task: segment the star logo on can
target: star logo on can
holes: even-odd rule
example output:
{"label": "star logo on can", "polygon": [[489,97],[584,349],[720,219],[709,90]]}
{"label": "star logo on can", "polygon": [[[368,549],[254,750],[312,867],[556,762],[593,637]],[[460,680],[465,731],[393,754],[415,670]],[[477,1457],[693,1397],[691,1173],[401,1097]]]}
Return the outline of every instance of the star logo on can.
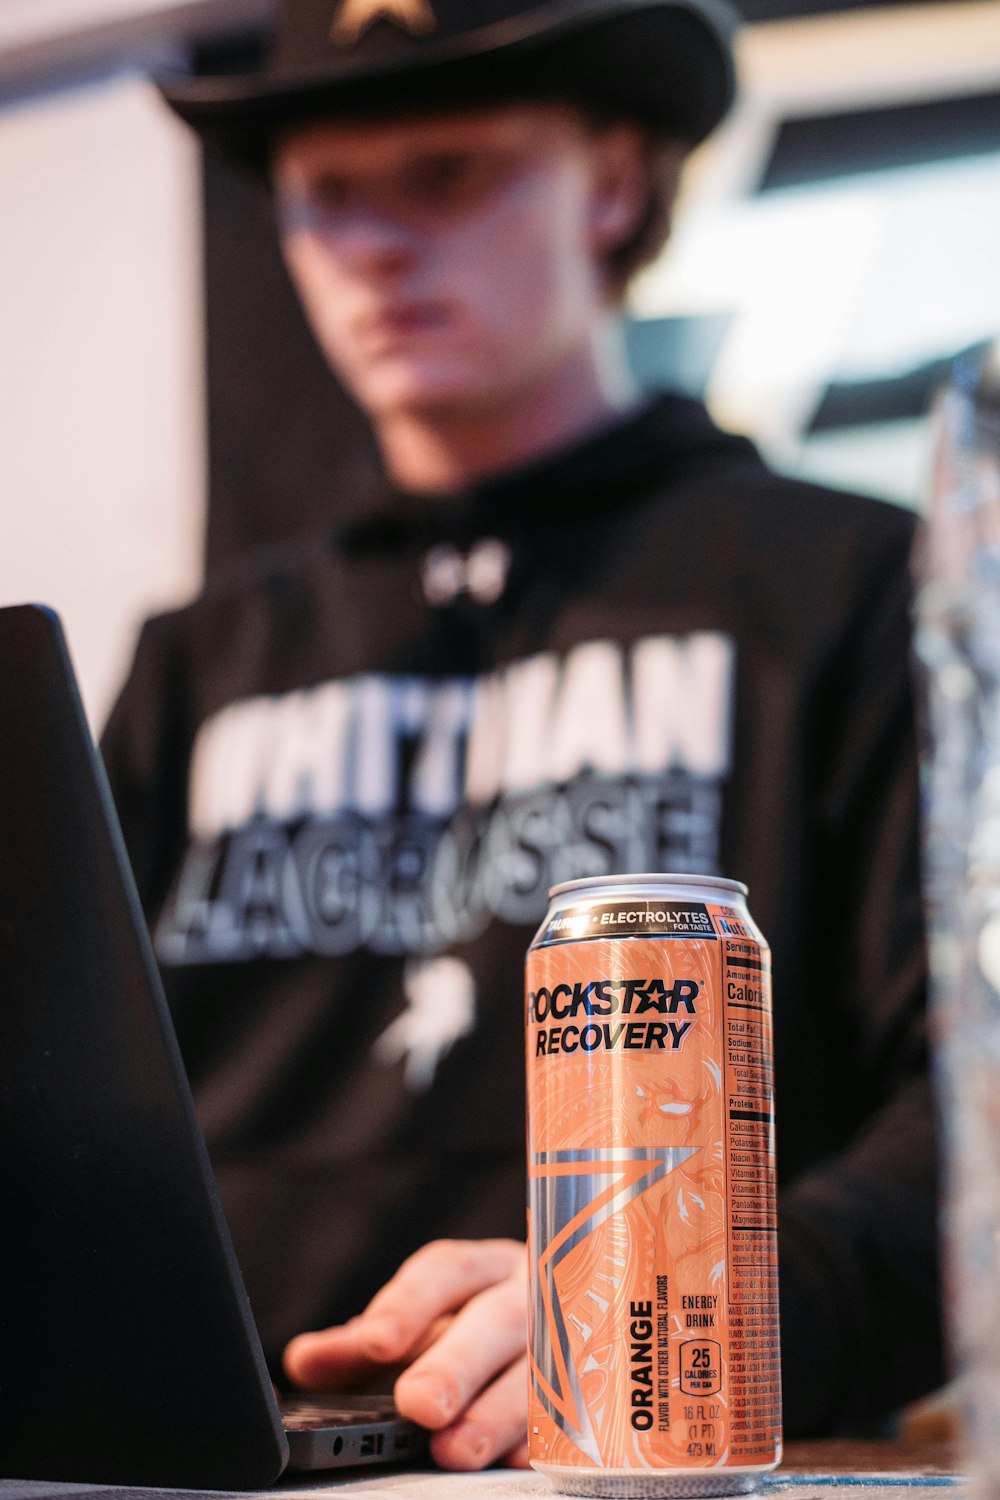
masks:
{"label": "star logo on can", "polygon": [[428,0],[342,0],[332,23],[330,34],[332,41],[342,45],[349,45],[357,42],[377,18],[383,17],[406,29],[412,35],[423,35],[433,30],[437,22]]}

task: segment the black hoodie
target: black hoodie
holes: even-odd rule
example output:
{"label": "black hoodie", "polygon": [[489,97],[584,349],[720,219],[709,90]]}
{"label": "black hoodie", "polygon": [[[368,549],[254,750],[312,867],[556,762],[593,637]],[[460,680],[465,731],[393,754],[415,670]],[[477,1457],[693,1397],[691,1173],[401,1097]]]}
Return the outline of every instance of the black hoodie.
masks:
{"label": "black hoodie", "polygon": [[187,608],[147,623],[104,750],[208,1142],[266,1349],[274,1363],[289,1335],[353,1315],[413,1249],[430,1238],[524,1233],[522,958],[554,881],[621,870],[697,870],[746,880],[751,910],[773,946],[786,1426],[790,1434],[846,1428],[886,1412],[940,1380],[933,1119],[927,1077],[915,755],[908,663],[910,518],[895,508],[774,477],[747,442],[718,433],[698,404],[666,396],[615,430],[455,500],[386,496],[329,535],[234,569]]}

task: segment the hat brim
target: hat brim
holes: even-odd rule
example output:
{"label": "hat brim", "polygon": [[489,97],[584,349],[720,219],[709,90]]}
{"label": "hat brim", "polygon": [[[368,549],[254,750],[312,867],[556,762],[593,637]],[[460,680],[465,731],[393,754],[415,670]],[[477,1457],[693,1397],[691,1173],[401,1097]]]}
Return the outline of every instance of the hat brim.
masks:
{"label": "hat brim", "polygon": [[709,0],[620,0],[610,9],[607,0],[563,2],[538,8],[519,20],[481,28],[462,37],[423,45],[420,58],[356,71],[340,58],[311,73],[224,75],[158,80],[163,97],[181,118],[215,144],[250,161],[266,155],[269,142],[286,127],[314,119],[403,113],[515,97],[567,97],[637,121],[694,146],[726,115],[736,90],[730,41],[736,22],[728,6]]}

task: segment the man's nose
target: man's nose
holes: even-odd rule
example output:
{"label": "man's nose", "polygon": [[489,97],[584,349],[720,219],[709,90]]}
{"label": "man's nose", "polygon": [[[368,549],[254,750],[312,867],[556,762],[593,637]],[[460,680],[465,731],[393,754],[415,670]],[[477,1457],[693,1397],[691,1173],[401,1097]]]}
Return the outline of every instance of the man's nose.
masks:
{"label": "man's nose", "polygon": [[420,236],[414,228],[403,220],[375,207],[358,206],[342,217],[336,225],[327,229],[317,226],[319,237],[328,241],[331,248],[355,270],[385,274],[396,274],[411,269],[416,263],[420,248]]}

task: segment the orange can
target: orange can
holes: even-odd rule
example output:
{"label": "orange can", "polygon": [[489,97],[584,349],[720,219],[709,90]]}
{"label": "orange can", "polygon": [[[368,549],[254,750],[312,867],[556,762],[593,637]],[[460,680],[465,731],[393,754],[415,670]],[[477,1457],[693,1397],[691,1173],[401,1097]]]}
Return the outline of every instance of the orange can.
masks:
{"label": "orange can", "polygon": [[599,1496],[708,1496],[750,1492],[781,1457],[770,952],[746,907],[746,887],[734,881],[690,875],[634,875],[570,882],[552,888],[550,909],[528,953],[526,989],[530,1290],[529,1449],[532,1463],[564,1493]]}

